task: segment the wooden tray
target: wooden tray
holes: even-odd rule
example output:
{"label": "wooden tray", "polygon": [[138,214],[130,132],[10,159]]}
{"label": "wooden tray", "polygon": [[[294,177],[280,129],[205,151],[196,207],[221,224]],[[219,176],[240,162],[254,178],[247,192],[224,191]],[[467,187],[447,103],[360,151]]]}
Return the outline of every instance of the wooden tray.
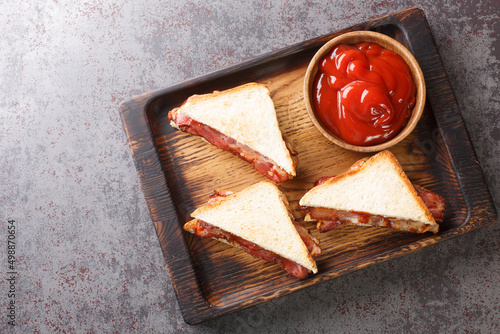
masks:
{"label": "wooden tray", "polygon": [[[274,52],[253,60],[163,89],[134,97],[122,104],[120,112],[143,190],[184,319],[188,324],[195,324],[254,305],[351,272],[419,250],[442,241],[494,223],[496,219],[496,213],[446,74],[423,12],[416,7],[373,20]],[[302,95],[303,77],[310,59],[324,43],[339,34],[353,30],[373,30],[389,35],[402,43],[414,54],[425,75],[427,88],[427,102],[423,117],[411,135],[391,150],[398,157],[411,180],[436,192],[445,198],[447,204],[444,221],[438,234],[417,235],[390,231],[382,228],[342,227],[324,234],[319,234],[312,224],[305,224],[321,242],[323,253],[317,260],[319,273],[303,281],[296,281],[277,266],[255,258],[239,250],[213,240],[203,240],[183,232],[181,227],[195,208],[206,203],[209,194],[215,189],[240,190],[264,178],[247,163],[206,143],[199,138],[174,130],[166,119],[168,111],[179,105],[190,95],[222,90],[252,81],[263,83],[269,87],[277,112],[280,127],[285,137],[299,154],[298,174],[296,178],[279,185],[287,196],[298,221],[303,217],[295,209],[298,201],[318,177],[340,173],[365,154],[347,151],[330,143],[321,136],[308,117]]]}

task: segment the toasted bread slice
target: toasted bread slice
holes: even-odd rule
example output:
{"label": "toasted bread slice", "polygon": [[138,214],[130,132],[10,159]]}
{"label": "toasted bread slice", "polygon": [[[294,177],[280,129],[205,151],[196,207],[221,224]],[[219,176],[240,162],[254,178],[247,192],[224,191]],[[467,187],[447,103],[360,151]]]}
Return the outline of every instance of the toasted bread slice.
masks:
{"label": "toasted bread slice", "polygon": [[[419,226],[418,230],[437,232],[439,227],[429,210],[417,193],[414,187],[404,172],[396,157],[391,152],[386,150],[379,153],[368,159],[364,159],[356,163],[346,173],[332,178],[313,188],[301,198],[299,205],[306,207],[318,207],[342,211],[353,212],[385,217],[398,221],[397,227],[391,227],[402,230],[409,230],[412,224]],[[423,230],[422,225],[426,226]]]}
{"label": "toasted bread slice", "polygon": [[300,265],[315,273],[317,272],[317,267],[306,246],[302,240],[293,223],[293,217],[290,211],[288,202],[284,194],[272,182],[262,181],[209,205],[197,209],[190,215],[197,219],[184,224],[184,230],[193,233],[196,226],[196,220],[204,221],[222,230],[255,244],[263,249],[274,253]]}
{"label": "toasted bread slice", "polygon": [[[170,112],[185,116],[210,127],[246,146],[268,158],[285,171],[292,176],[296,175],[295,165],[290,152],[282,136],[278,123],[275,108],[268,89],[265,85],[254,83],[249,83],[234,88],[222,91],[215,91],[209,94],[191,96],[182,106]],[[175,123],[171,121],[172,126],[179,128]]]}

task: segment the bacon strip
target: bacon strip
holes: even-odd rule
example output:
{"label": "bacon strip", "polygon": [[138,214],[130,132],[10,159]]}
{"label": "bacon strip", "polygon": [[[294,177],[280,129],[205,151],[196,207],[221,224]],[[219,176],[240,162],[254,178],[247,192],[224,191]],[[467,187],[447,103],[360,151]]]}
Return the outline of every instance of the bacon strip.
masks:
{"label": "bacon strip", "polygon": [[216,190],[211,194],[210,194],[208,203],[206,204],[210,205],[217,202],[225,197],[226,197],[231,195],[235,193],[231,191],[226,191]]}
{"label": "bacon strip", "polygon": [[[335,228],[341,225],[351,224],[356,225],[366,226],[389,227],[397,230],[418,233],[423,233],[428,231],[437,233],[437,226],[431,226],[427,224],[417,222],[413,222],[405,220],[399,220],[387,217],[358,212],[353,212],[343,211],[321,207],[298,207],[297,210],[307,212],[310,219],[317,221],[317,229],[321,232],[325,232]],[[414,185],[418,195],[427,207],[436,221],[442,221],[445,206],[445,202],[443,198],[435,193],[420,186]],[[321,177],[316,181],[314,186],[324,183],[332,177]]]}
{"label": "bacon strip", "polygon": [[313,186],[315,187],[324,183],[335,176],[324,176],[319,178],[315,181],[315,182]]}
{"label": "bacon strip", "polygon": [[253,256],[270,262],[275,263],[288,272],[292,276],[298,279],[303,279],[307,277],[309,273],[309,270],[303,266],[281,256],[273,252],[264,249],[255,244],[233,234],[222,230],[206,222],[196,219],[196,227],[194,230],[194,234],[202,238],[213,238],[223,240],[232,245],[238,247]]}
{"label": "bacon strip", "polygon": [[[255,169],[260,173],[275,182],[283,182],[294,177],[278,166],[275,162],[249,147],[238,142],[234,139],[225,135],[213,128],[209,126],[196,121],[189,117],[183,115],[179,115],[174,108],[168,115],[168,120],[174,123],[181,131],[202,137],[210,143],[218,148],[222,149],[231,153],[252,164]],[[298,160],[297,156],[290,148],[287,143],[287,147],[290,152],[294,167],[298,164]]]}
{"label": "bacon strip", "polygon": [[308,230],[303,226],[298,223],[294,222],[294,225],[302,240],[306,246],[310,254],[313,259],[321,254],[321,249],[319,246],[319,240],[313,236],[312,235],[309,230]]}
{"label": "bacon strip", "polygon": [[443,220],[443,216],[445,205],[445,200],[440,196],[433,192],[418,185],[414,185],[414,187],[417,192],[418,196],[422,199],[424,203],[427,207],[435,220],[440,222]]}

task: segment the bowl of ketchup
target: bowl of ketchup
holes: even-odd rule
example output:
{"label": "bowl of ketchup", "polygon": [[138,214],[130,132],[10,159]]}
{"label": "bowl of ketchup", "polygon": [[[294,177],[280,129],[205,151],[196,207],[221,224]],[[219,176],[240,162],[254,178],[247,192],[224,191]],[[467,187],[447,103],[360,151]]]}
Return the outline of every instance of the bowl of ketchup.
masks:
{"label": "bowl of ketchup", "polygon": [[408,49],[395,40],[383,34],[370,31],[354,31],[335,37],[318,50],[312,59],[307,69],[304,82],[304,97],[308,113],[313,123],[324,136],[335,144],[350,150],[362,152],[375,152],[389,148],[402,140],[413,131],[423,112],[425,102],[426,90],[423,74],[416,60]]}

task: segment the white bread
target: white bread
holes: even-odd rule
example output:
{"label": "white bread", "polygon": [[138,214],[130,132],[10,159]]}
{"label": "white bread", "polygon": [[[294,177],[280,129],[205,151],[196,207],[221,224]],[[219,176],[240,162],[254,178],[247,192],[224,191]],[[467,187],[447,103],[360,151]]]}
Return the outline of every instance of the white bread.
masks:
{"label": "white bread", "polygon": [[279,127],[275,109],[268,88],[264,85],[256,83],[249,83],[223,91],[215,91],[209,94],[191,96],[181,107],[174,109],[177,113],[191,118],[196,121],[209,126],[260,153],[270,159],[290,175],[295,176],[296,174],[294,163],[284,141]]}
{"label": "white bread", "polygon": [[369,158],[357,162],[346,173],[332,178],[324,183],[313,188],[300,199],[300,206],[321,207],[344,211],[359,212],[382,216],[399,220],[406,220],[411,223],[431,225],[431,231],[437,231],[438,225],[430,212],[415,190],[411,182],[404,172],[396,157],[389,151],[385,150]]}
{"label": "white bread", "polygon": [[[290,211],[287,199],[277,186],[268,181],[262,181],[209,205],[204,206],[194,211],[191,216],[256,244],[266,250],[270,251],[295,262],[316,273],[317,269],[315,261],[311,257],[305,245],[293,224],[293,217]],[[189,221],[184,228],[189,231]]]}

